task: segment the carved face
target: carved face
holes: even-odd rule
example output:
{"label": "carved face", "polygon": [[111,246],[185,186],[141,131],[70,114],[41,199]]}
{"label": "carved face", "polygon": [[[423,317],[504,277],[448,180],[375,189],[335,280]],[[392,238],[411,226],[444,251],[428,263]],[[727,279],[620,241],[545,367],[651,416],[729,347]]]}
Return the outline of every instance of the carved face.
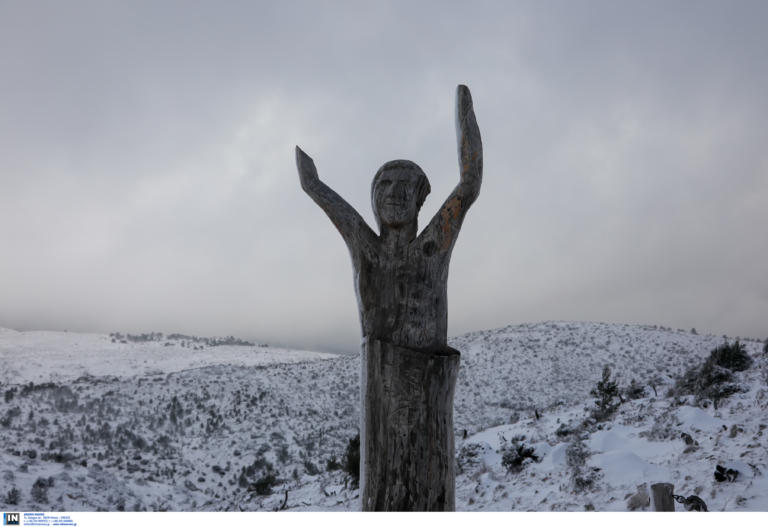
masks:
{"label": "carved face", "polygon": [[374,190],[374,203],[382,224],[397,227],[403,226],[416,220],[418,212],[416,193],[416,178],[414,174],[389,172],[383,173]]}
{"label": "carved face", "polygon": [[422,170],[414,163],[407,161],[397,161],[386,163],[379,171],[374,179],[372,191],[372,203],[379,226],[384,225],[396,228],[402,227],[416,221],[420,207],[429,191],[429,184]]}

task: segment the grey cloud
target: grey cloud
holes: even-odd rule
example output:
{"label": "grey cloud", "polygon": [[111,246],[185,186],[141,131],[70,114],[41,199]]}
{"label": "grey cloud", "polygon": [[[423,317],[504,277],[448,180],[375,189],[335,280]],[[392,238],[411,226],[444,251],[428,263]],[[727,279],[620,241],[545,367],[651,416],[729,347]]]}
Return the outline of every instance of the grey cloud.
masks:
{"label": "grey cloud", "polygon": [[471,86],[485,147],[485,182],[456,246],[449,283],[450,333],[540,319],[583,319],[660,324],[764,338],[768,296],[761,264],[768,256],[764,227],[768,222],[767,108],[768,74],[763,66],[765,4],[761,2],[593,2],[367,3],[142,2],[0,3],[0,248],[0,325],[88,330],[173,331],[239,335],[310,348],[355,350],[359,332],[348,254],[329,220],[299,189],[291,148],[298,143],[315,159],[321,176],[373,223],[368,194],[371,176],[385,160],[410,157],[425,169],[434,188],[420,215],[423,225],[457,181],[452,94],[459,81]]}

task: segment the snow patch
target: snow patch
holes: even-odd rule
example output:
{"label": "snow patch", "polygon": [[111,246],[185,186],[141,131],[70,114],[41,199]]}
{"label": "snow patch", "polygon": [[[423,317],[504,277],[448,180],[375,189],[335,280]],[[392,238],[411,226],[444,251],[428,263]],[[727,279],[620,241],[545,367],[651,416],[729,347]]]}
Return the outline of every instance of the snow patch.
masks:
{"label": "snow patch", "polygon": [[723,420],[713,416],[699,408],[688,406],[684,406],[679,409],[677,413],[677,417],[684,427],[689,430],[700,431],[710,431],[712,432],[723,429],[726,424]]}

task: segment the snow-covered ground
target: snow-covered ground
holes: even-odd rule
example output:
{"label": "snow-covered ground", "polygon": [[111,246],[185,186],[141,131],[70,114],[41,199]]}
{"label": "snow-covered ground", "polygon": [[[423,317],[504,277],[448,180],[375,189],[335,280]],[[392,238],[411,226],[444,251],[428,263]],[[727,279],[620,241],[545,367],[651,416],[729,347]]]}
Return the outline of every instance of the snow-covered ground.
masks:
{"label": "snow-covered ground", "polygon": [[147,342],[134,342],[122,341],[107,335],[48,331],[36,331],[20,332],[0,327],[0,384],[35,382],[64,381],[86,376],[100,376],[130,377],[174,372],[220,364],[251,366],[298,362],[337,357],[332,354],[257,346],[218,345],[213,347],[178,339],[165,339]]}
{"label": "snow-covered ground", "polygon": [[[357,510],[358,494],[342,470],[326,470],[329,458],[341,459],[349,439],[358,432],[359,358],[249,346],[183,347],[162,341],[139,343],[112,342],[110,336],[47,332],[0,331],[0,503],[22,510],[346,510]],[[455,400],[458,510],[626,510],[630,507],[645,508],[644,484],[662,481],[674,483],[676,494],[700,496],[712,510],[768,510],[768,363],[759,341],[742,341],[755,361],[751,369],[736,374],[747,391],[703,408],[691,398],[666,397],[676,375],[705,358],[724,338],[659,327],[571,322],[546,322],[475,332],[450,340],[463,353]],[[610,365],[623,387],[633,379],[646,388],[644,397],[625,402],[610,421],[579,429],[594,401],[589,393],[599,379],[604,365]],[[504,448],[516,438],[534,449],[539,462],[527,461],[519,472],[509,472],[501,465]],[[717,482],[713,476],[716,464],[740,471],[735,481]],[[257,480],[270,481],[265,494],[257,492]],[[689,445],[680,437],[684,431],[697,443]],[[14,488],[19,493],[16,505],[8,501]]]}

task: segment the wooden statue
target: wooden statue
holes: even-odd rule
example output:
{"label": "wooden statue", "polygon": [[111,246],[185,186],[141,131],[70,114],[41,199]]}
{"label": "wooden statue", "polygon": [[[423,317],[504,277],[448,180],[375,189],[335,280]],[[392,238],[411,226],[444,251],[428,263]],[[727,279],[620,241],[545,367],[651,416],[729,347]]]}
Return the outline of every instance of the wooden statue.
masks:
{"label": "wooden statue", "polygon": [[456,122],[460,171],[460,181],[437,213],[419,235],[417,229],[417,215],[430,189],[429,181],[420,167],[411,161],[397,160],[384,163],[372,181],[371,200],[379,231],[378,236],[348,203],[319,179],[313,160],[296,146],[296,160],[302,188],[324,210],[341,234],[351,254],[363,337],[362,351],[361,482],[362,507],[364,511],[447,511],[455,508],[453,405],[454,389],[459,366],[459,352],[447,346],[447,280],[451,253],[466,213],[479,194],[482,176],[482,146],[469,89],[461,84],[457,90]]}

